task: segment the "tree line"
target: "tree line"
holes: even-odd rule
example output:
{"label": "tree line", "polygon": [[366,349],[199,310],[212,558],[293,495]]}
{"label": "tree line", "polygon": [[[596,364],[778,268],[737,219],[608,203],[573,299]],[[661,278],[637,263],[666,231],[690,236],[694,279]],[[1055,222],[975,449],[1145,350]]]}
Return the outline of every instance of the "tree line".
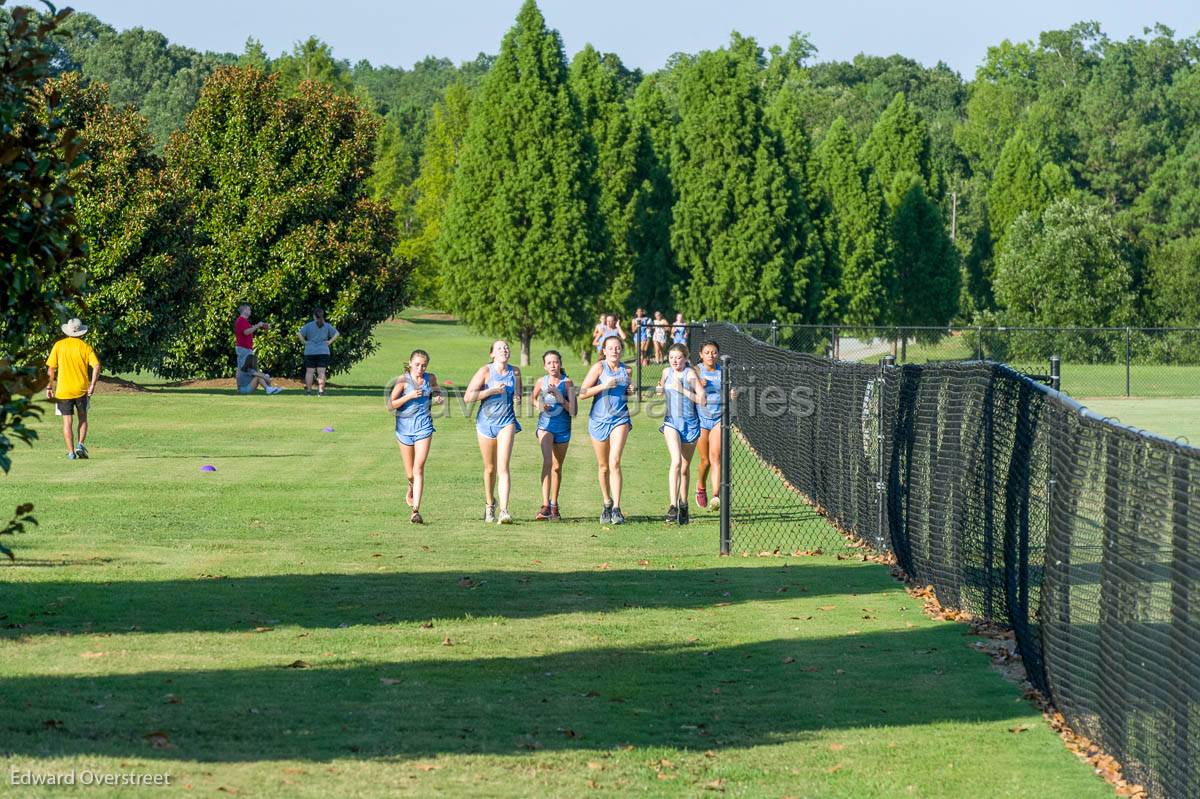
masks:
{"label": "tree line", "polygon": [[[963,323],[1022,325],[1184,325],[1198,322],[1193,300],[1200,280],[1200,75],[1197,40],[1158,26],[1126,41],[1109,40],[1094,22],[992,47],[970,82],[940,63],[930,69],[900,55],[818,63],[814,45],[801,34],[769,50],[736,33],[720,50],[676,55],[650,75],[626,68],[617,56],[586,47],[568,61],[560,38],[529,0],[495,55],[457,66],[431,57],[408,70],[341,61],[315,37],[272,59],[252,39],[241,54],[196,53],[142,28],[119,33],[88,14],[73,15],[55,64],[59,89],[75,101],[90,159],[76,174],[89,280],[86,307],[121,326],[125,364],[179,377],[221,371],[225,306],[243,297],[290,319],[310,300],[361,318],[365,327],[346,357],[359,357],[370,347],[369,324],[411,299],[453,311],[475,326],[528,344],[534,333],[581,342],[599,310],[677,309],[692,317],[890,327]],[[167,308],[189,331],[169,333],[159,322]],[[266,359],[286,368],[288,355],[267,341]]]}

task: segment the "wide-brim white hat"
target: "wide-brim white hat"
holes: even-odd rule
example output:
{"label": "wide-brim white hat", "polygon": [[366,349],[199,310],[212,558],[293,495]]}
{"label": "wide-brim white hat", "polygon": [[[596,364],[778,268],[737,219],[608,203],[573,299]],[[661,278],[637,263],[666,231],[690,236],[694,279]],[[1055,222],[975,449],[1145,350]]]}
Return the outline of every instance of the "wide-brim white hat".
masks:
{"label": "wide-brim white hat", "polygon": [[68,336],[73,337],[80,337],[84,335],[88,332],[89,328],[85,325],[77,318],[71,318],[66,323],[61,326],[62,332]]}

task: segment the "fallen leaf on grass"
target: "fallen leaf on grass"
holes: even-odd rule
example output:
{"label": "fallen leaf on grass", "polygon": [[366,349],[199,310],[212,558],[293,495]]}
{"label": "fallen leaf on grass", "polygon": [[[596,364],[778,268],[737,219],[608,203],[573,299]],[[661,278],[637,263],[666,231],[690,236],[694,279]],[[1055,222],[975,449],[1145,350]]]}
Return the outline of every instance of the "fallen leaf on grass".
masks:
{"label": "fallen leaf on grass", "polygon": [[649,560],[643,559],[642,559],[638,561],[638,565],[641,566],[649,566],[650,564]]}
{"label": "fallen leaf on grass", "polygon": [[468,576],[464,576],[457,581],[458,586],[462,588],[474,588],[477,584],[473,579]]}
{"label": "fallen leaf on grass", "polygon": [[599,570],[606,570],[610,569],[610,564],[607,562],[605,562],[600,564],[597,568]]}
{"label": "fallen leaf on grass", "polygon": [[1032,729],[1033,724],[1022,724],[1012,727],[1008,728],[1009,733],[1021,733]]}
{"label": "fallen leaf on grass", "polygon": [[824,605],[817,608],[820,611],[831,611],[837,608],[833,605]]}
{"label": "fallen leaf on grass", "polygon": [[177,747],[170,741],[169,733],[159,730],[144,734],[143,737],[152,747],[158,749],[172,749]]}
{"label": "fallen leaf on grass", "polygon": [[436,770],[440,768],[440,766],[435,764],[423,763],[419,763],[414,766],[419,770],[424,772],[428,772]]}
{"label": "fallen leaf on grass", "polygon": [[796,557],[809,557],[823,555],[823,550],[818,548],[811,550],[796,550],[791,554]]}
{"label": "fallen leaf on grass", "polygon": [[587,761],[587,767],[592,770],[601,770],[605,767],[603,764],[597,761]]}
{"label": "fallen leaf on grass", "polygon": [[677,775],[672,773],[662,772],[658,772],[657,779],[664,781],[667,781],[676,779]]}
{"label": "fallen leaf on grass", "polygon": [[289,668],[300,669],[308,668],[311,666],[305,661],[301,660],[297,660],[285,666],[285,668]]}
{"label": "fallen leaf on grass", "polygon": [[807,666],[800,669],[804,672],[814,673],[820,671],[820,667],[814,666]]}
{"label": "fallen leaf on grass", "polygon": [[164,703],[169,704],[179,704],[183,702],[177,695],[172,693],[167,693],[164,698]]}
{"label": "fallen leaf on grass", "polygon": [[839,763],[826,769],[826,772],[831,774],[839,771],[844,767],[844,763]]}
{"label": "fallen leaf on grass", "polygon": [[444,646],[452,646],[454,645],[450,638],[447,634],[443,639],[442,644]]}
{"label": "fallen leaf on grass", "polygon": [[236,789],[223,786],[219,786],[217,790],[221,792],[227,793],[231,795],[236,795],[239,793]]}
{"label": "fallen leaf on grass", "polygon": [[829,745],[829,751],[840,751],[844,749],[846,745],[839,743],[834,742]]}
{"label": "fallen leaf on grass", "polygon": [[790,664],[795,662],[795,658],[790,656],[782,658],[782,663],[786,664]]}
{"label": "fallen leaf on grass", "polygon": [[400,685],[403,681],[400,679],[384,677],[380,677],[380,682],[382,685],[389,686]]}
{"label": "fallen leaf on grass", "polygon": [[577,738],[577,733],[573,729],[567,728],[559,728],[559,730],[563,735],[564,737],[571,738]]}
{"label": "fallen leaf on grass", "polygon": [[705,784],[704,787],[708,790],[723,792],[725,789],[725,780],[719,778]]}
{"label": "fallen leaf on grass", "polygon": [[81,653],[81,657],[88,658],[95,658],[104,656],[108,653],[103,652],[93,651],[86,651]]}
{"label": "fallen leaf on grass", "polygon": [[425,629],[432,629],[434,626],[434,622],[431,621],[420,624],[420,628]]}
{"label": "fallen leaf on grass", "polygon": [[267,626],[260,626],[256,627],[252,630],[256,633],[261,633],[273,631],[273,627]]}
{"label": "fallen leaf on grass", "polygon": [[50,719],[43,721],[43,726],[47,729],[64,729],[64,725],[62,721],[54,719]]}
{"label": "fallen leaf on grass", "polygon": [[286,767],[282,769],[282,772],[286,774],[297,775],[306,774],[305,770],[299,768],[291,767]]}

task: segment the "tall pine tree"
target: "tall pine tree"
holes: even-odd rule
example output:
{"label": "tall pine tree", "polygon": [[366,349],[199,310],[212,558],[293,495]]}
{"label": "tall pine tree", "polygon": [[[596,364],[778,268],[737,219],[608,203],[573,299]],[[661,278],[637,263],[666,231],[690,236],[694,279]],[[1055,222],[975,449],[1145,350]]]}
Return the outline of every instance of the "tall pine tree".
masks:
{"label": "tall pine tree", "polygon": [[859,154],[861,163],[874,173],[881,191],[886,192],[890,190],[898,174],[907,172],[918,174],[924,182],[927,195],[935,195],[936,182],[932,174],[930,154],[931,147],[927,125],[916,110],[910,106],[902,93],[897,93],[890,104],[879,117],[863,145]]}
{"label": "tall pine tree", "polygon": [[419,174],[411,187],[415,195],[413,229],[402,231],[407,235],[396,245],[400,256],[414,265],[410,281],[414,302],[436,307],[442,306],[440,272],[436,255],[436,245],[458,162],[460,150],[468,128],[471,99],[470,91],[460,82],[446,88],[443,99],[435,105],[425,139]]}
{"label": "tall pine tree", "polygon": [[646,239],[639,245],[643,267],[634,274],[633,300],[652,314],[654,310],[668,311],[671,307],[673,290],[680,281],[680,273],[670,241],[673,212],[674,194],[669,165],[672,133],[678,120],[664,93],[657,76],[650,76],[639,83],[629,109],[643,137],[641,152],[647,163],[641,170],[647,185],[641,230]]}
{"label": "tall pine tree", "polygon": [[640,121],[629,112],[619,78],[624,69],[614,55],[602,56],[589,44],[572,61],[569,74],[570,84],[580,109],[584,126],[589,134],[595,172],[600,194],[600,209],[609,234],[611,255],[604,267],[604,291],[595,310],[615,313],[626,319],[643,299],[634,295],[636,288],[663,278],[663,230],[650,213],[654,187],[650,181],[653,157],[650,141]]}
{"label": "tall pine tree", "polygon": [[528,364],[531,339],[536,333],[567,340],[589,329],[596,301],[605,235],[598,214],[598,199],[579,112],[568,88],[567,67],[559,34],[548,28],[534,0],[525,1],[475,101],[438,242],[443,297],[449,309],[477,329],[520,340],[522,364]]}
{"label": "tall pine tree", "polygon": [[893,187],[895,195],[887,200],[894,209],[891,224],[892,255],[898,291],[891,312],[892,322],[902,326],[943,326],[948,324],[958,311],[961,281],[957,252],[945,229],[941,212],[926,194],[923,182],[917,174],[907,173],[907,186],[902,183],[905,176],[902,172]]}
{"label": "tall pine tree", "polygon": [[680,120],[673,143],[671,166],[676,195],[671,241],[687,282],[679,300],[680,310],[694,318],[720,315],[735,321],[802,318],[806,303],[813,254],[804,252],[793,213],[801,206],[783,164],[783,145],[764,120],[761,83],[762,55],[754,41],[735,35],[729,48],[702,53],[691,63],[683,66],[679,82]]}
{"label": "tall pine tree", "polygon": [[833,265],[830,270],[838,275],[837,307],[841,321],[847,324],[869,326],[887,322],[895,283],[889,269],[887,249],[888,236],[885,207],[876,186],[867,179],[858,161],[855,145],[844,119],[838,117],[816,150],[820,187],[832,221],[827,227],[828,240],[826,247]]}
{"label": "tall pine tree", "polygon": [[1002,150],[987,194],[989,217],[993,232],[994,250],[998,253],[1003,250],[1006,233],[1017,217],[1026,211],[1036,218],[1057,197],[1067,192],[1069,179],[1064,170],[1051,163],[1042,164],[1023,131],[1018,129],[1005,144]]}

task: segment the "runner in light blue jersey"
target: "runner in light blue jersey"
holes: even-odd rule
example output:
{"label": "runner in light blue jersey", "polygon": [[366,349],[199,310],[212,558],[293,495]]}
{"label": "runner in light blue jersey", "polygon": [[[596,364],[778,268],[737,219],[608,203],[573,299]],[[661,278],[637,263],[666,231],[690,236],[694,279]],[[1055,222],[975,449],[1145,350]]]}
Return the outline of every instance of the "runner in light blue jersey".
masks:
{"label": "runner in light blue jersey", "polygon": [[[505,340],[497,340],[492,345],[490,352],[491,362],[476,371],[463,395],[466,403],[480,402],[476,418],[477,439],[483,460],[485,499],[484,521],[510,525],[513,520],[508,510],[511,482],[509,467],[515,434],[521,430],[515,411],[523,396],[520,371],[509,364],[510,348]],[[497,491],[499,495],[499,511],[496,507]]]}
{"label": "runner in light blue jersey", "polygon": [[[700,461],[697,478],[696,501],[700,508],[710,507],[715,511],[719,506],[719,490],[721,482],[721,444],[722,390],[723,374],[719,360],[719,349],[717,343],[709,340],[702,345],[700,353],[700,363],[697,372],[704,387],[707,403],[700,410],[701,435],[697,446],[700,457]],[[707,488],[710,473],[712,477],[712,487],[711,504]]]}
{"label": "runner in light blue jersey", "polygon": [[668,353],[668,367],[663,370],[656,392],[666,398],[666,414],[661,428],[671,459],[668,473],[669,507],[664,520],[669,523],[689,524],[688,496],[690,465],[701,430],[698,408],[705,406],[706,398],[702,384],[688,361],[689,352],[684,344],[676,343],[671,346]]}
{"label": "runner in light blue jersey", "polygon": [[577,405],[574,386],[563,370],[561,356],[555,349],[544,353],[543,359],[546,375],[535,384],[532,397],[535,408],[539,411],[537,434],[543,458],[541,476],[542,504],[535,518],[539,520],[561,520],[558,499],[563,465],[571,436],[571,421],[577,410]]}
{"label": "runner in light blue jersey", "polygon": [[441,404],[444,399],[444,393],[437,383],[436,376],[426,371],[430,356],[422,349],[412,351],[406,372],[396,380],[390,393],[388,405],[395,415],[395,436],[401,450],[408,484],[406,502],[412,509],[410,521],[419,524],[424,522],[420,510],[424,479],[424,470],[434,431],[430,404]]}
{"label": "runner in light blue jersey", "polygon": [[626,397],[635,389],[628,367],[620,361],[623,350],[623,340],[614,334],[603,342],[603,360],[590,368],[580,388],[579,399],[595,398],[589,413],[589,430],[598,465],[598,476],[603,502],[600,518],[601,524],[623,524],[625,520],[620,508],[622,484],[621,458],[626,441],[632,426]]}

